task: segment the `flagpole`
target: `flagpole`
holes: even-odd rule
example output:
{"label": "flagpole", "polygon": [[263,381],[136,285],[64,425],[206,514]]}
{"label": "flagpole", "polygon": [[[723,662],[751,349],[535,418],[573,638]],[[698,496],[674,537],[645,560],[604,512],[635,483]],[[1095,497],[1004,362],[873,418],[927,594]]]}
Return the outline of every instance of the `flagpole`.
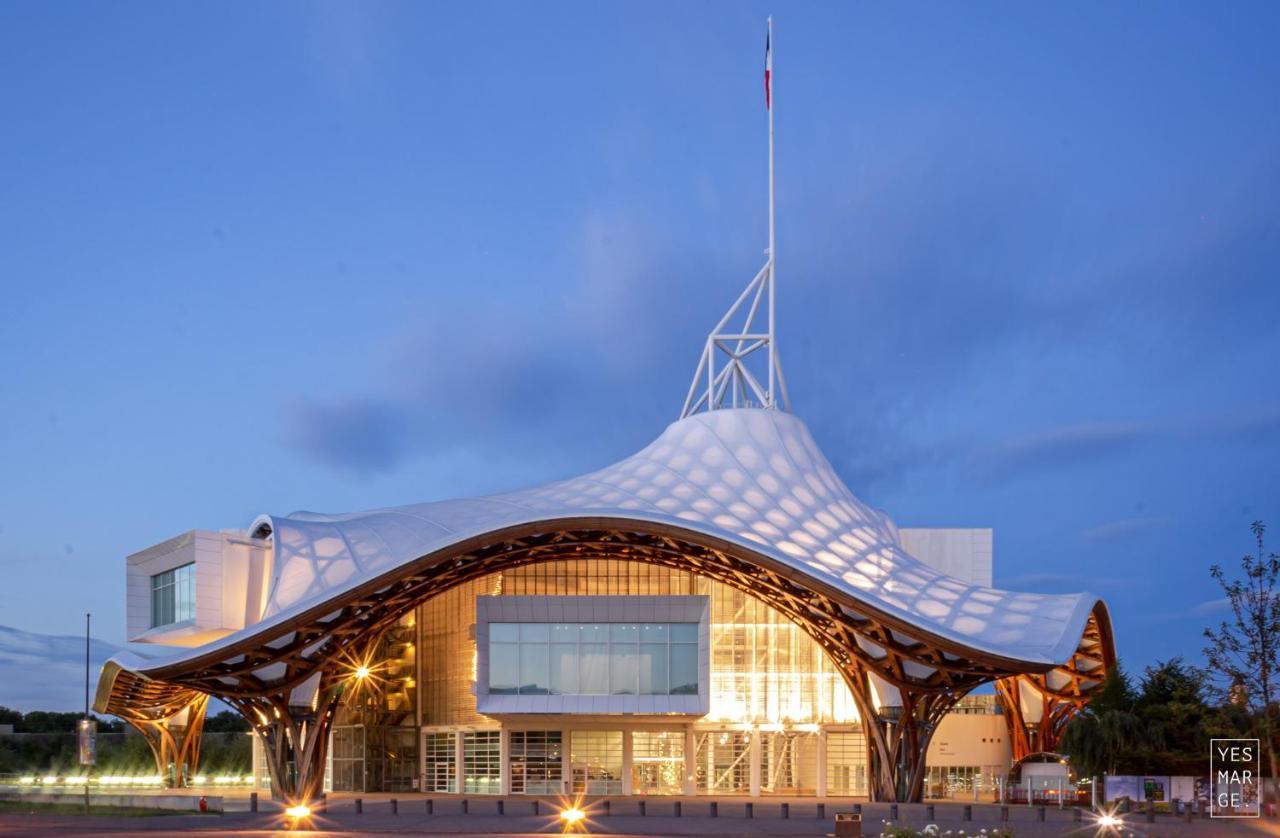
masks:
{"label": "flagpole", "polygon": [[770,74],[768,81],[769,88],[767,101],[769,146],[769,169],[768,178],[769,200],[768,216],[769,278],[768,322],[769,343],[768,395],[770,402],[768,406],[772,408],[777,406],[777,399],[775,393],[775,370],[777,363],[777,357],[775,333],[775,268],[776,264],[775,241],[774,151],[774,128],[772,106],[772,16],[767,17],[767,41],[769,49],[768,57]]}

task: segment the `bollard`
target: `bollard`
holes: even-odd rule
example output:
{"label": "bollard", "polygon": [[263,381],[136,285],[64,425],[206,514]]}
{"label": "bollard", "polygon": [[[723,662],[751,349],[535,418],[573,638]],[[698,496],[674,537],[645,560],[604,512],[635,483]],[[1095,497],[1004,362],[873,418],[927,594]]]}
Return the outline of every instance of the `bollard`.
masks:
{"label": "bollard", "polygon": [[1003,805],[1001,808],[1001,822],[1009,822],[1009,806]]}
{"label": "bollard", "polygon": [[749,802],[745,804],[745,816],[748,820],[754,818],[754,804]]}
{"label": "bollard", "polygon": [[785,802],[781,804],[781,815],[782,819],[789,819],[790,815],[790,804]]}
{"label": "bollard", "polygon": [[682,817],[682,801],[675,801],[674,806],[674,817]]}
{"label": "bollard", "polygon": [[817,818],[821,820],[825,818],[825,804],[821,803],[817,803]]}
{"label": "bollard", "polygon": [[935,820],[935,804],[929,804],[926,806],[927,816],[927,820],[931,822]]}
{"label": "bollard", "polygon": [[250,812],[254,813],[258,812],[258,792],[255,791],[250,794]]}
{"label": "bollard", "polygon": [[1073,822],[1078,823],[1082,822],[1083,818],[1082,810],[1078,807],[1073,809]]}
{"label": "bollard", "polygon": [[639,816],[643,817],[647,817],[647,810],[646,801],[640,800],[638,802]]}
{"label": "bollard", "polygon": [[394,815],[398,814],[398,800],[394,798],[390,800],[391,812]]}
{"label": "bollard", "polygon": [[464,798],[461,802],[461,811],[463,815],[469,814],[469,801]]}
{"label": "bollard", "polygon": [[321,813],[327,813],[327,794],[321,794],[318,805],[317,811]]}
{"label": "bollard", "polygon": [[434,799],[426,799],[426,815],[433,815],[434,803]]}
{"label": "bollard", "polygon": [[890,807],[890,815],[889,819],[892,821],[898,820],[899,816],[899,809],[897,803],[893,803]]}
{"label": "bollard", "polygon": [[1155,812],[1154,801],[1150,800],[1146,800],[1146,809],[1145,814],[1147,823],[1155,823]]}
{"label": "bollard", "polygon": [[967,822],[972,821],[972,805],[965,805],[963,808],[963,820]]}
{"label": "bollard", "polygon": [[1037,822],[1045,822],[1046,811],[1046,807],[1043,805],[1037,807]]}
{"label": "bollard", "polygon": [[1184,822],[1189,823],[1193,822],[1193,811],[1192,806],[1189,804],[1183,808],[1183,814]]}
{"label": "bollard", "polygon": [[710,817],[714,818],[718,818],[718,802],[712,801],[710,804]]}
{"label": "bollard", "polygon": [[603,815],[607,817],[611,815],[611,801],[607,799],[603,801]]}
{"label": "bollard", "polygon": [[505,809],[504,800],[497,800],[497,815],[505,815]]}
{"label": "bollard", "polygon": [[362,814],[363,810],[363,800],[360,798],[356,798],[354,802],[355,804],[355,810],[356,814]]}
{"label": "bollard", "polygon": [[862,804],[854,804],[853,809],[853,813],[861,815],[862,813]]}
{"label": "bollard", "polygon": [[533,808],[533,812],[534,816],[539,815],[540,804],[539,800],[536,799],[532,801]]}

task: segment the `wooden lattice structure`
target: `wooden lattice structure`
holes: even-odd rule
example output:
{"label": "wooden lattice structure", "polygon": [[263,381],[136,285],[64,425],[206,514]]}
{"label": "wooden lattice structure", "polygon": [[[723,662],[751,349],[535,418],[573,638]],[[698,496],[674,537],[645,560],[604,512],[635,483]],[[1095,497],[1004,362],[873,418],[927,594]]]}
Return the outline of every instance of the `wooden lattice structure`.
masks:
{"label": "wooden lattice structure", "polygon": [[1078,649],[1066,663],[1047,672],[999,679],[996,683],[997,696],[1005,717],[1015,763],[1033,754],[1057,752],[1062,733],[1068,723],[1102,687],[1107,673],[1115,667],[1115,652],[1109,617],[1105,609],[1100,604],[1090,616]]}
{"label": "wooden lattice structure", "polygon": [[[618,559],[647,562],[701,575],[755,596],[791,619],[821,646],[849,685],[869,743],[871,794],[878,800],[918,800],[922,794],[925,752],[938,722],[957,700],[979,684],[993,680],[1043,676],[1033,664],[978,652],[952,639],[937,636],[771,558],[726,541],[678,527],[613,518],[584,518],[514,526],[467,540],[397,568],[328,601],[202,655],[140,674],[119,671],[99,709],[119,713],[139,699],[176,707],[197,694],[216,695],[241,711],[264,743],[275,796],[288,800],[311,800],[320,793],[328,738],[338,701],[386,629],[425,599],[475,578],[522,565],[560,559]],[[894,705],[885,692],[896,692],[898,713],[877,705],[871,693],[874,674],[880,705]],[[1102,635],[1100,620],[1098,636],[1088,642],[1110,644],[1109,630]]]}

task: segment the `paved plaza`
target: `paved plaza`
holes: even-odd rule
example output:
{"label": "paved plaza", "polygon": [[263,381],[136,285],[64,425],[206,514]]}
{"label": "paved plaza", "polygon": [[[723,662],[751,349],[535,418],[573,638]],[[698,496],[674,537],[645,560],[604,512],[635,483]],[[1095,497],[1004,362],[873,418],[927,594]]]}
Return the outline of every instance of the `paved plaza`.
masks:
{"label": "paved plaza", "polygon": [[[417,795],[397,798],[394,813],[390,795],[362,795],[359,813],[354,795],[330,798],[327,811],[314,815],[310,831],[294,833],[332,836],[393,834],[428,835],[543,835],[564,832],[555,801],[542,801],[535,816],[530,799],[505,799],[499,815],[497,799],[469,800],[465,815],[459,798],[435,799],[428,816],[426,798]],[[719,801],[715,818],[706,798],[680,800],[681,816],[676,817],[675,800],[647,801],[643,815],[635,799],[612,801],[607,814],[601,804],[592,805],[585,831],[590,834],[649,836],[715,835],[720,836],[821,836],[834,834],[834,812],[851,810],[850,806],[828,804],[821,819],[814,801],[789,801],[785,819],[782,803],[753,801],[750,811],[745,800]],[[157,836],[210,835],[267,835],[282,832],[287,823],[274,805],[264,802],[259,812],[237,811],[241,797],[229,812],[219,815],[165,815],[149,817],[81,817],[64,815],[20,814],[0,815],[0,836],[54,835],[69,836],[149,834]],[[1150,837],[1280,835],[1278,819],[1236,820],[1196,819],[1189,823],[1169,815],[1157,815],[1153,824],[1142,814],[1129,814],[1117,835]],[[964,803],[938,802],[930,820],[925,804],[901,805],[896,823],[919,829],[934,822],[942,833],[976,835],[1002,826],[1000,806],[988,804],[972,805],[972,821],[964,820]],[[1106,835],[1085,812],[1083,822],[1076,822],[1072,810],[1046,809],[1040,822],[1038,809],[1010,806],[1008,824],[1018,838]],[[864,836],[878,835],[891,815],[890,804],[863,804]]]}

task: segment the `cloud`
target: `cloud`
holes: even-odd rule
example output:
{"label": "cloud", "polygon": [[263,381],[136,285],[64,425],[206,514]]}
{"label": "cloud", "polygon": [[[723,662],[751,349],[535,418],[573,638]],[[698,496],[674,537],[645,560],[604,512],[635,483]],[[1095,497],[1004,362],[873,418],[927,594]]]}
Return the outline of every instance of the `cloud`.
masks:
{"label": "cloud", "polygon": [[1095,542],[1108,542],[1126,539],[1149,531],[1167,526],[1169,522],[1168,518],[1158,517],[1136,517],[1109,522],[1086,530],[1081,533],[1081,537],[1086,541]]}
{"label": "cloud", "polygon": [[1003,482],[1013,478],[1107,458],[1129,451],[1153,437],[1152,426],[1135,423],[1094,423],[1055,428],[1001,442],[979,453],[977,459],[988,482]]}
{"label": "cloud", "polygon": [[[85,668],[85,642],[83,637],[36,634],[0,625],[0,705],[27,712],[33,710],[70,711],[83,709]],[[91,697],[102,664],[120,648],[95,638],[90,645],[90,681]]]}

